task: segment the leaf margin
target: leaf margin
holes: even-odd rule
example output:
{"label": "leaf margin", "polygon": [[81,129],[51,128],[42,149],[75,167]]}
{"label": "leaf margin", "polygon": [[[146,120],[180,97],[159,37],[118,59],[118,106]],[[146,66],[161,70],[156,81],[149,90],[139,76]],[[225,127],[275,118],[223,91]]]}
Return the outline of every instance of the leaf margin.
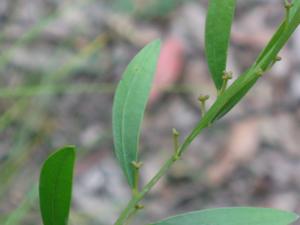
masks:
{"label": "leaf margin", "polygon": [[[236,0],[209,0],[208,7],[205,24],[205,53],[207,60],[208,67],[210,72],[216,88],[219,90],[222,88],[223,81],[222,76],[226,69],[227,65],[227,61],[228,53],[230,42],[231,30],[236,8]],[[228,7],[227,11],[223,10]],[[218,37],[222,36],[222,40]],[[221,25],[220,21],[224,24]]]}
{"label": "leaf margin", "polygon": [[[41,169],[39,180],[39,185],[38,187],[39,191],[39,195],[40,211],[42,219],[44,225],[63,225],[67,224],[69,216],[72,198],[73,181],[74,171],[76,156],[76,147],[72,145],[67,145],[61,148],[60,148],[52,153],[48,157],[44,162]],[[68,187],[68,191],[66,199],[64,212],[59,212],[64,214],[64,220],[57,221],[56,217],[54,222],[54,218],[50,219],[46,216],[50,214],[55,214],[53,211],[54,209],[52,208],[52,213],[48,212],[48,207],[46,207],[49,203],[46,195],[48,191],[44,189],[45,183],[49,181],[49,177],[47,174],[50,170],[49,166],[56,161],[59,157],[63,157],[63,163],[61,164],[62,168],[68,158],[71,162],[68,172],[70,176],[68,182],[69,186]],[[58,193],[54,193],[54,194],[56,198]],[[59,169],[58,172],[62,172]],[[56,182],[57,180],[59,178],[56,178]]]}
{"label": "leaf margin", "polygon": [[[165,223],[165,222],[177,219],[180,217],[192,215],[199,213],[206,213],[214,211],[233,210],[258,210],[262,212],[263,211],[267,211],[271,212],[271,211],[279,213],[286,213],[286,215],[293,216],[293,218],[291,218],[291,221],[285,223],[285,225],[288,225],[293,223],[299,219],[299,215],[298,215],[294,213],[283,210],[276,209],[272,208],[252,207],[224,207],[220,208],[213,208],[195,211],[193,211],[172,216],[168,217],[157,222],[151,223],[147,225],[175,225],[177,224],[169,223]],[[215,224],[218,225],[222,225],[220,224]],[[187,224],[185,223],[185,225],[189,225]]]}
{"label": "leaf margin", "polygon": [[[114,147],[114,151],[116,156],[125,176],[130,187],[133,188],[134,184],[134,170],[132,164],[131,166],[132,161],[138,161],[138,149],[142,123],[145,112],[147,101],[148,101],[157,65],[160,51],[161,43],[160,39],[156,39],[148,44],[137,53],[127,66],[124,72],[115,92],[113,103],[112,124],[113,129]],[[136,141],[133,148],[130,148],[130,152],[125,148],[126,144],[124,141],[124,137],[126,137],[126,132],[124,126],[124,110],[121,114],[122,120],[122,124],[121,128],[117,128],[120,118],[120,113],[117,111],[119,106],[117,105],[119,100],[122,98],[122,92],[126,92],[126,98],[129,96],[126,90],[124,91],[125,82],[131,77],[130,85],[137,80],[133,80],[138,76],[136,74],[132,75],[130,73],[132,69],[137,70],[144,70],[145,62],[140,58],[147,58],[143,55],[147,53],[153,56],[152,61],[153,67],[150,72],[151,75],[149,75],[148,80],[150,80],[146,89],[146,97],[143,101],[142,106],[140,111],[141,117],[137,118],[138,127],[135,131],[136,136],[134,139],[131,137],[126,140],[127,142],[132,141]],[[128,154],[134,154],[134,156],[128,157]],[[121,106],[125,111],[125,107]]]}

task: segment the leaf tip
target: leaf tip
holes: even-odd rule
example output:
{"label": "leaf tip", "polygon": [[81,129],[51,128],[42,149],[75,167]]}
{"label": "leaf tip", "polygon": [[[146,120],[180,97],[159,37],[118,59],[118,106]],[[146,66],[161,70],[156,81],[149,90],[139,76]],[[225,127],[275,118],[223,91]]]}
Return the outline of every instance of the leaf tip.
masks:
{"label": "leaf tip", "polygon": [[54,151],[53,155],[61,153],[62,154],[68,154],[74,156],[76,155],[76,146],[72,145],[67,145],[61,148],[55,152]]}
{"label": "leaf tip", "polygon": [[149,48],[150,46],[158,50],[159,51],[160,51],[162,43],[161,39],[156,39],[152,41],[148,44]]}
{"label": "leaf tip", "polygon": [[299,221],[300,216],[297,214],[293,212],[288,212],[286,213],[290,213],[291,217],[291,222],[289,223],[293,223],[297,221],[298,219]]}
{"label": "leaf tip", "polygon": [[43,165],[41,171],[41,175],[47,163],[57,158],[58,157],[62,156],[67,155],[74,159],[76,156],[76,146],[72,145],[67,145],[63,147],[52,153],[45,161]]}
{"label": "leaf tip", "polygon": [[162,41],[160,41],[162,40],[158,38],[154,40],[151,42],[157,45],[160,46]]}
{"label": "leaf tip", "polygon": [[75,156],[76,154],[76,146],[74,145],[68,145],[64,146],[61,150],[62,152],[63,150]]}

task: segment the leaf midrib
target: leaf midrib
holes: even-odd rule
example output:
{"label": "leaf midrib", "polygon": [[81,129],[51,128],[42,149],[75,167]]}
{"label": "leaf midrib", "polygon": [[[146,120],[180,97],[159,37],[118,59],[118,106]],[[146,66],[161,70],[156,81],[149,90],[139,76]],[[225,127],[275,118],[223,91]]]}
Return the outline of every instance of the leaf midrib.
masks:
{"label": "leaf midrib", "polygon": [[[126,108],[128,104],[128,99],[132,90],[132,88],[137,80],[138,74],[134,74],[132,80],[131,78],[130,83],[128,91],[126,94],[122,110],[121,115],[121,136],[120,134],[121,140],[121,145],[123,160],[125,163],[125,170],[127,174],[128,179],[132,182],[130,178],[130,171],[127,165],[129,165],[128,159],[127,155],[128,156],[127,152],[125,148],[125,143],[124,138],[125,128],[124,124],[125,122]],[[145,72],[144,64],[143,62],[143,66],[140,67],[142,68],[138,68],[140,71],[140,73]],[[151,51],[149,50],[148,49],[149,53],[144,57],[147,58],[151,53]],[[135,69],[133,66],[133,70]]]}
{"label": "leaf midrib", "polygon": [[[60,163],[59,167],[57,171],[58,171],[58,176],[57,176],[53,185],[54,187],[52,192],[53,196],[51,203],[51,224],[54,225],[55,225],[54,220],[55,215],[54,210],[55,212],[55,206],[56,198],[54,198],[55,194],[57,191],[58,186],[58,182],[62,174],[63,173],[59,171],[62,171],[63,165],[64,164]],[[62,157],[62,161],[65,161],[68,156],[69,155],[66,155]]]}

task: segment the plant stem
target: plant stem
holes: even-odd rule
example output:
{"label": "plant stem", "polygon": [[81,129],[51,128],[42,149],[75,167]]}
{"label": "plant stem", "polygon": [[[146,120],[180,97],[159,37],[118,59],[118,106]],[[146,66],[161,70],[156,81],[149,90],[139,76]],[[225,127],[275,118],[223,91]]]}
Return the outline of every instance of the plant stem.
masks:
{"label": "plant stem", "polygon": [[157,173],[148,183],[141,191],[141,192],[134,196],[128,204],[127,206],[121,214],[117,221],[116,220],[115,225],[123,225],[124,223],[127,219],[130,214],[134,211],[136,206],[152,188],[160,179],[163,175],[164,176],[169,169],[175,161],[174,160],[173,156],[169,159],[168,159]]}
{"label": "plant stem", "polygon": [[[175,153],[175,154],[165,162],[161,168],[156,174],[144,187],[137,195],[133,197],[118,219],[115,223],[114,225],[123,225],[124,223],[130,215],[135,209],[135,207],[144,197],[153,187],[160,179],[161,177],[165,175],[172,165],[179,159],[177,154]],[[193,132],[191,132],[191,134],[186,138],[184,143],[179,147],[178,151],[181,155],[186,148],[190,145],[194,138],[193,137]],[[203,128],[206,127],[204,124]]]}
{"label": "plant stem", "polygon": [[133,211],[135,207],[144,197],[160,179],[160,178],[166,174],[169,169],[181,156],[186,150],[192,142],[202,131],[205,128],[212,124],[216,118],[222,111],[227,105],[231,99],[231,97],[238,93],[244,87],[254,80],[256,79],[256,70],[252,70],[244,76],[241,82],[239,79],[225,91],[223,95],[218,98],[209,110],[191,132],[187,137],[183,143],[179,148],[176,154],[175,154],[165,162],[161,168],[151,180],[144,187],[141,192],[134,196],[128,204],[117,220],[114,225],[123,225],[126,221],[129,216]]}
{"label": "plant stem", "polygon": [[137,213],[139,209],[137,209],[137,206],[130,214],[128,217],[126,223],[125,221],[125,225],[129,225],[136,213]]}
{"label": "plant stem", "polygon": [[133,197],[117,220],[114,225],[123,225],[131,214],[135,212],[137,205],[159,180],[163,176],[167,173],[169,169],[181,156],[187,149],[192,142],[202,131],[204,129],[209,126],[215,121],[225,115],[230,109],[236,105],[262,75],[261,73],[267,70],[277,57],[278,53],[286,43],[299,24],[297,20],[300,20],[297,16],[300,11],[300,6],[295,11],[288,24],[284,27],[286,21],[283,21],[278,29],[266,47],[261,53],[256,61],[245,74],[241,75],[237,80],[220,95],[218,97],[215,102],[205,114],[188,136],[172,157],[167,160],[153,178],[146,184],[142,190]]}
{"label": "plant stem", "polygon": [[133,197],[126,207],[117,220],[113,225],[123,225],[134,210],[136,206],[152,188],[160,179],[163,176],[167,173],[169,169],[181,156],[187,149],[194,139],[201,133],[203,129],[211,125],[222,111],[228,105],[232,98],[250,83],[257,80],[257,71],[253,69],[241,77],[237,80],[226,90],[222,96],[219,96],[215,102],[209,110],[199,122],[187,137],[183,143],[179,148],[176,155],[175,154],[165,162],[161,168],[156,174],[144,187],[138,194]]}

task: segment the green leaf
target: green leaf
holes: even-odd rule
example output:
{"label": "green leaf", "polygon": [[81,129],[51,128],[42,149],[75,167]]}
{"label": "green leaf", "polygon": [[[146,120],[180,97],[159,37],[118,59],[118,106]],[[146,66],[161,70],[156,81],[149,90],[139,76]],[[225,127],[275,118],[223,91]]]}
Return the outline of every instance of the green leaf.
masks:
{"label": "green leaf", "polygon": [[234,95],[228,95],[229,97],[223,96],[227,99],[224,101],[223,97],[219,99],[218,98],[218,102],[222,102],[220,101],[226,102],[222,108],[214,119],[219,119],[229,112],[248,92],[254,85],[258,79],[258,77],[247,79],[249,74],[255,75],[255,71],[260,68],[263,70],[267,70],[270,65],[272,64],[274,59],[293,33],[298,26],[300,22],[300,1],[294,1],[289,15],[288,21],[283,21],[267,45],[260,54],[254,65],[245,73],[238,78],[229,89],[230,89],[230,93],[236,92]]}
{"label": "green leaf", "polygon": [[39,187],[40,205],[42,217],[44,225],[65,225],[68,223],[68,219],[70,207],[72,193],[72,189],[73,171],[75,159],[75,147],[71,146],[67,146],[59,150],[50,156],[45,162],[41,170]]}
{"label": "green leaf", "polygon": [[227,59],[227,53],[229,44],[232,22],[234,15],[236,4],[236,0],[210,0],[209,3],[206,21],[205,36],[205,50],[208,62],[208,66],[217,89],[220,90],[222,86],[223,81],[222,77],[223,73],[226,69]]}
{"label": "green leaf", "polygon": [[160,41],[157,40],[150,43],[139,52],[130,63],[124,73],[123,77],[118,86],[115,94],[113,108],[113,127],[114,145],[115,153],[130,186],[133,187],[134,168],[133,168],[131,163],[134,161],[138,161],[138,149],[140,130],[142,120],[152,84],[153,79],[155,72],[160,50]]}
{"label": "green leaf", "polygon": [[193,212],[175,216],[153,224],[151,225],[287,225],[297,220],[298,216],[292,213],[274,209],[262,208],[251,208],[243,207],[241,208],[219,208]]}
{"label": "green leaf", "polygon": [[295,26],[299,25],[300,21],[300,1],[298,0],[293,0],[292,3],[293,7],[292,5],[289,21],[290,20],[291,23],[291,20],[295,20],[293,22]]}
{"label": "green leaf", "polygon": [[257,81],[257,79],[256,78],[242,88],[244,89],[242,89],[235,94],[237,95],[232,96],[228,101],[226,105],[224,106],[220,112],[216,117],[214,120],[217,120],[221,118],[225,115],[241,100],[249,91],[254,85]]}
{"label": "green leaf", "polygon": [[267,45],[263,50],[258,57],[256,61],[256,64],[259,64],[263,58],[267,55],[276,44],[281,37],[283,32],[284,32],[285,28],[285,24],[283,21],[282,23],[278,28],[274,35],[273,35],[271,39],[268,43]]}
{"label": "green leaf", "polygon": [[292,2],[293,7],[290,10],[288,18],[285,18],[270,41],[266,47],[262,52],[256,61],[256,65],[260,66],[263,70],[267,69],[270,64],[270,61],[275,58],[278,53],[286,43],[295,30],[298,26],[300,22],[300,1],[296,0]]}

